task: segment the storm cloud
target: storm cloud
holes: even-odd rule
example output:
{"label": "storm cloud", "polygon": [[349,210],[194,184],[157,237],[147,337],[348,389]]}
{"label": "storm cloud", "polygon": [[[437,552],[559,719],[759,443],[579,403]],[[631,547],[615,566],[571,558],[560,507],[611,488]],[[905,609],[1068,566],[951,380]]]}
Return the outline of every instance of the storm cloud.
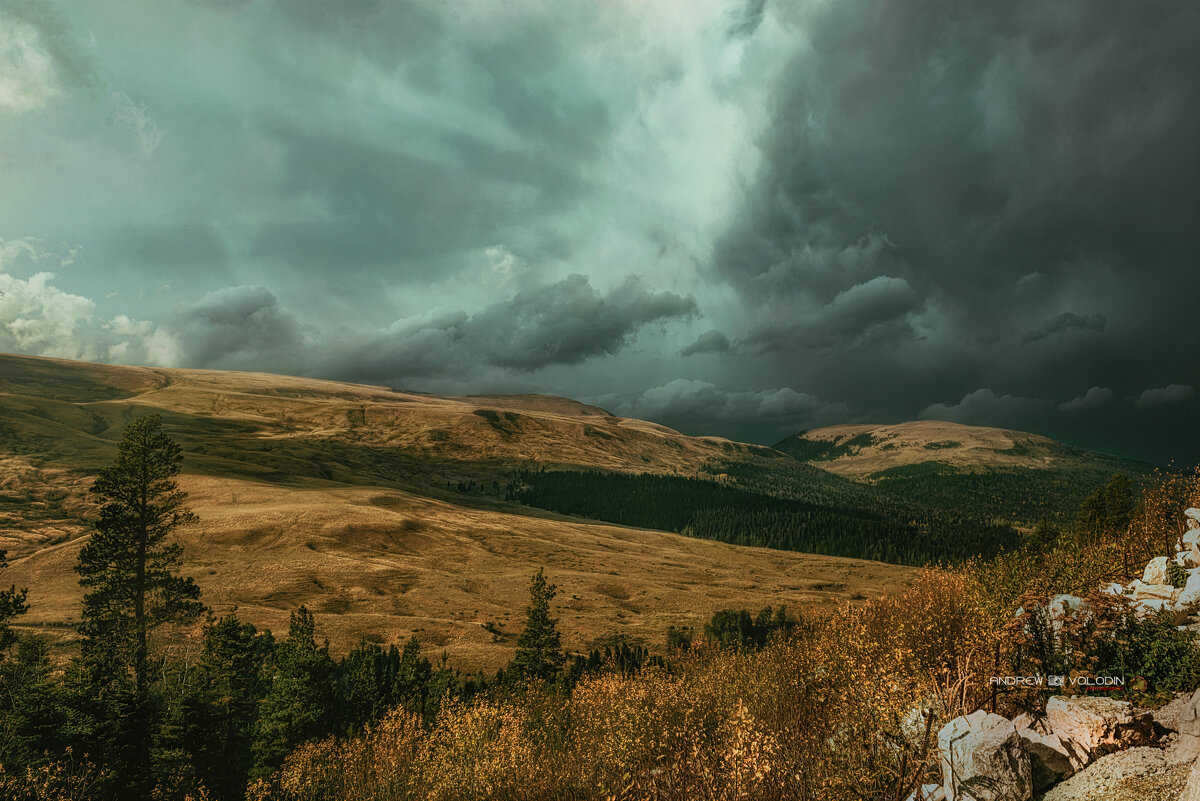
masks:
{"label": "storm cloud", "polygon": [[1004,2],[695,0],[691,3],[483,3],[194,0],[183,4],[138,0],[116,12],[77,0],[0,0],[0,350],[118,362],[270,370],[447,392],[546,392],[592,399],[693,432],[772,442],[791,427],[931,418],[1018,427],[1143,459],[1200,461],[1200,336],[1193,322],[1200,288],[1200,149],[1200,5],[1167,1]]}

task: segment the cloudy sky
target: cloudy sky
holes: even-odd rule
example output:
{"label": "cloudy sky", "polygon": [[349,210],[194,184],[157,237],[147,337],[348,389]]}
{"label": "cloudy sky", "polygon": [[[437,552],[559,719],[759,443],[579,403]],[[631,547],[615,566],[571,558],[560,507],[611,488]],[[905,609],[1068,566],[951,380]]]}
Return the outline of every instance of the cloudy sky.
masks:
{"label": "cloudy sky", "polygon": [[1157,0],[1001,0],[964,3],[894,0],[129,0],[117,5],[57,0],[0,0],[0,351],[135,364],[266,370],[448,393],[533,391],[568,395],[693,432],[769,443],[796,430],[829,424],[934,418],[1024,429],[1147,460],[1200,460],[1200,3]]}

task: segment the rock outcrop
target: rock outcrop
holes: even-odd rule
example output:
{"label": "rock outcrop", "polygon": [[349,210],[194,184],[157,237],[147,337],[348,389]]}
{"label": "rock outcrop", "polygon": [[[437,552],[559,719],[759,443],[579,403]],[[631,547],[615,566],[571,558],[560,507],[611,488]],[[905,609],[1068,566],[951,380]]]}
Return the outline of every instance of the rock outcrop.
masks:
{"label": "rock outcrop", "polygon": [[1054,696],[1047,703],[1046,718],[1050,728],[1068,752],[1073,766],[1077,770],[1085,766],[1103,746],[1109,750],[1149,744],[1154,739],[1152,715],[1146,710],[1135,710],[1129,702],[1090,696]]}
{"label": "rock outcrop", "polygon": [[943,783],[947,801],[1028,801],[1033,795],[1031,764],[1013,722],[1001,716],[979,710],[971,714],[953,719],[940,730],[938,735]]}

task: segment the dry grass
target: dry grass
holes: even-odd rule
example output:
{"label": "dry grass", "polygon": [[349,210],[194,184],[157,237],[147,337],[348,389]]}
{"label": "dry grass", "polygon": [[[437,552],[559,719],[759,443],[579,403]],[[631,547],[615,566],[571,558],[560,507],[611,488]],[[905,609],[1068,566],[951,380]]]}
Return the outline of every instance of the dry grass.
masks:
{"label": "dry grass", "polygon": [[[0,355],[0,497],[1,526],[12,564],[3,579],[29,588],[31,609],[21,624],[69,640],[67,624],[78,615],[79,592],[74,567],[90,507],[86,492],[89,474],[109,460],[126,422],[139,412],[158,411],[187,454],[181,481],[201,522],[180,532],[186,570],[202,585],[205,601],[220,612],[237,604],[243,619],[281,633],[291,610],[304,602],[317,613],[321,633],[341,652],[367,634],[391,640],[415,635],[465,668],[494,669],[509,659],[516,637],[495,636],[484,624],[515,635],[520,627],[529,575],[544,565],[556,584],[566,647],[580,649],[604,634],[623,633],[660,646],[668,625],[700,625],[715,609],[786,604],[794,610],[826,606],[853,595],[874,596],[901,586],[911,569],[865,561],[739,547],[656,532],[593,523],[504,504],[490,486],[516,467],[540,464],[694,474],[709,457],[763,459],[749,446],[681,434],[555,397],[442,398],[369,387],[259,374],[115,367]],[[447,492],[446,481],[481,481],[489,494]],[[30,492],[45,502],[36,508],[25,501]]]}
{"label": "dry grass", "polygon": [[986,468],[1010,468],[1041,469],[1071,466],[1082,458],[1073,455],[1060,443],[1046,437],[1025,432],[931,420],[923,420],[890,425],[863,424],[830,426],[805,432],[803,438],[810,441],[843,444],[860,435],[869,434],[875,439],[871,444],[855,446],[855,452],[819,463],[821,468],[845,477],[860,480],[887,469],[931,461],[971,470]]}

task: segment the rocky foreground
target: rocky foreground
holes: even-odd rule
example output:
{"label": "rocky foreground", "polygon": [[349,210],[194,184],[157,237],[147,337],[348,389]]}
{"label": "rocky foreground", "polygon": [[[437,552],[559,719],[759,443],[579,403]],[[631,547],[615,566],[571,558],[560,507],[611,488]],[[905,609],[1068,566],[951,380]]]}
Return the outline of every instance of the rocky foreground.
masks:
{"label": "rocky foreground", "polygon": [[[927,784],[910,794],[909,801],[1188,801],[1200,801],[1200,691],[1181,694],[1159,710],[1138,709],[1130,703],[1101,696],[1051,696],[1042,714],[1022,714],[1013,720],[982,710],[952,719],[938,731],[942,784]],[[1109,584],[1100,591],[1124,599],[1140,616],[1173,611],[1180,629],[1200,631],[1200,508],[1186,510],[1186,528],[1174,560],[1159,556],[1148,564],[1141,579],[1125,585]],[[1069,620],[1091,613],[1085,599],[1061,594],[1050,601],[1050,619],[1056,630]],[[1172,563],[1184,571],[1183,587],[1178,586],[1179,571],[1170,569]]]}

